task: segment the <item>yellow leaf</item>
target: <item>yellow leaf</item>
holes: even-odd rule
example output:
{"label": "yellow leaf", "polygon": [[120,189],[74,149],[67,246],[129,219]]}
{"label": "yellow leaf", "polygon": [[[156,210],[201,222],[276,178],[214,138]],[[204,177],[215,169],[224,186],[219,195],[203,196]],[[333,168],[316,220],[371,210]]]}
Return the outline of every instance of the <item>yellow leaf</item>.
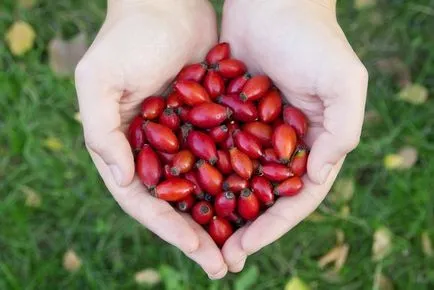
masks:
{"label": "yellow leaf", "polygon": [[422,233],[421,237],[422,249],[424,254],[428,257],[432,257],[434,253],[433,254],[433,249],[431,240],[427,232],[426,231]]}
{"label": "yellow leaf", "polygon": [[404,162],[402,157],[400,155],[396,154],[389,154],[385,156],[384,161],[384,165],[386,169],[391,170],[396,169],[402,166],[403,162]]}
{"label": "yellow leaf", "polygon": [[46,147],[52,151],[59,151],[63,148],[63,144],[60,139],[59,139],[55,137],[49,137],[45,139],[43,143],[45,147]]}
{"label": "yellow leaf", "polygon": [[298,277],[294,276],[296,277],[292,277],[290,281],[287,282],[284,289],[287,290],[310,290],[311,288],[304,282]]}
{"label": "yellow leaf", "polygon": [[349,245],[347,244],[341,244],[343,245],[339,245],[332,249],[327,253],[323,256],[322,256],[318,262],[319,267],[322,268],[333,262],[335,266],[334,271],[338,272],[343,266],[345,263],[348,255],[349,249]]}
{"label": "yellow leaf", "polygon": [[74,250],[70,249],[64,254],[63,261],[63,268],[69,272],[75,272],[79,270],[81,268],[82,262],[80,258],[75,252]]}
{"label": "yellow leaf", "polygon": [[374,284],[373,289],[380,290],[393,290],[394,288],[392,281],[387,277],[385,276],[380,272],[374,276]]}
{"label": "yellow leaf", "polygon": [[354,194],[355,188],[355,183],[353,179],[351,178],[342,178],[336,181],[332,191],[329,195],[330,202],[331,201],[335,203],[340,202],[347,202],[351,200]]}
{"label": "yellow leaf", "polygon": [[23,55],[33,47],[36,35],[34,29],[27,23],[23,21],[18,21],[13,24],[8,30],[5,37],[8,44],[9,48],[14,55],[19,56]]}
{"label": "yellow leaf", "polygon": [[36,0],[19,0],[19,2],[20,6],[27,9],[31,8],[36,4]]}
{"label": "yellow leaf", "polygon": [[359,10],[371,7],[376,5],[376,0],[355,0],[354,4],[355,8]]}
{"label": "yellow leaf", "polygon": [[137,284],[146,284],[152,286],[157,284],[160,283],[161,279],[160,273],[154,269],[149,268],[140,271],[135,274],[135,280]]}
{"label": "yellow leaf", "polygon": [[25,186],[21,186],[20,188],[23,193],[26,195],[25,204],[27,207],[31,207],[35,208],[40,207],[42,201],[40,195],[36,191],[29,187]]}
{"label": "yellow leaf", "polygon": [[428,92],[427,88],[419,84],[409,84],[402,89],[398,95],[399,99],[410,103],[416,105],[422,104],[425,103],[428,98]]}
{"label": "yellow leaf", "polygon": [[373,239],[372,254],[372,260],[374,261],[378,261],[382,260],[391,252],[392,246],[392,235],[391,231],[387,228],[383,226],[379,228],[375,231]]}

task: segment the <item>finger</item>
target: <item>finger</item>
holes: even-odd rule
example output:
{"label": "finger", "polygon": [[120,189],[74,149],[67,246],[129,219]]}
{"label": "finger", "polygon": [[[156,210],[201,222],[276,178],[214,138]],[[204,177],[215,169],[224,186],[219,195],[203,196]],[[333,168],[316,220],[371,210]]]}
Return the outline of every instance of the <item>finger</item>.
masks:
{"label": "finger", "polygon": [[205,272],[206,272],[210,279],[221,279],[227,274],[228,268],[224,260],[221,252],[209,235],[205,230],[194,221],[192,219],[189,215],[183,213],[183,216],[189,225],[196,233],[199,238],[199,247],[194,251],[186,255],[200,265]]}
{"label": "finger", "polygon": [[196,251],[199,247],[199,239],[197,234],[188,224],[183,217],[172,208],[169,203],[155,198],[147,193],[136,176],[133,181],[129,186],[125,187],[118,186],[113,177],[108,166],[100,156],[91,150],[91,156],[107,187],[122,209],[128,214],[151,231],[167,242],[177,247],[187,255]]}
{"label": "finger", "polygon": [[281,198],[269,209],[255,220],[246,231],[242,237],[241,242],[244,252],[249,255],[258,251],[269,244],[277,240],[295,226],[317,208],[329,191],[345,159],[341,159],[333,168],[327,180],[323,185],[319,185],[311,181],[305,175],[304,182],[304,189],[298,195],[291,197],[285,197]]}
{"label": "finger", "polygon": [[248,226],[246,225],[235,232],[226,242],[222,249],[222,254],[230,272],[237,273],[241,271],[244,267],[247,257],[247,255],[243,248],[241,243],[241,239],[245,232]]}
{"label": "finger", "polygon": [[124,134],[121,129],[121,119],[119,111],[119,102],[122,95],[122,91],[104,87],[104,81],[99,79],[88,67],[85,62],[77,66],[76,75],[76,84],[80,110],[84,131],[86,146],[101,158],[110,169],[111,173],[118,185],[125,186],[131,183],[134,175],[134,164],[133,155],[128,142]]}
{"label": "finger", "polygon": [[308,163],[308,173],[311,180],[319,184],[324,183],[336,163],[352,150],[356,148],[359,142],[363,121],[367,89],[368,77],[366,70],[361,63],[357,61],[357,64],[345,74],[339,73],[340,79],[331,85],[321,84],[322,90],[318,92],[321,96],[325,107],[323,125],[324,130],[313,143]]}

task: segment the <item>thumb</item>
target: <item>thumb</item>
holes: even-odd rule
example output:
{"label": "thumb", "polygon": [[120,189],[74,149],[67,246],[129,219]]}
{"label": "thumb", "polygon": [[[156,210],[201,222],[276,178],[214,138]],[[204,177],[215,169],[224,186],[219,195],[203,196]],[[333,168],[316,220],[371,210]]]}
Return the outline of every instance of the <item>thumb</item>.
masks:
{"label": "thumb", "polygon": [[329,87],[329,91],[318,92],[324,104],[324,119],[321,132],[311,132],[316,135],[310,138],[313,142],[308,162],[308,174],[311,180],[319,184],[323,184],[327,179],[334,166],[347,154],[357,147],[360,138],[363,122],[368,78],[368,74],[362,63],[358,62],[356,66],[339,79],[339,82],[332,82],[337,87]]}
{"label": "thumb", "polygon": [[100,157],[110,169],[114,179],[119,186],[126,186],[131,183],[134,176],[134,158],[128,141],[121,128],[121,118],[119,108],[119,102],[123,91],[108,87],[103,86],[107,83],[98,78],[98,73],[93,72],[87,68],[86,64],[80,63],[77,67],[75,76],[76,80],[76,86],[84,132],[86,147]]}

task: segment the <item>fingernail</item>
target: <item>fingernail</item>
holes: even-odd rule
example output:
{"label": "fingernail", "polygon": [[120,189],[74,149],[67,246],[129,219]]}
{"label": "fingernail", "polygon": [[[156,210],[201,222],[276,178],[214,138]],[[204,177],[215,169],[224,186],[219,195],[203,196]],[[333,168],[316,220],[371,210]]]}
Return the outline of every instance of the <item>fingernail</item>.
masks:
{"label": "fingernail", "polygon": [[244,267],[246,260],[246,258],[244,257],[239,261],[235,263],[236,264],[230,266],[229,269],[231,272],[236,273],[240,272]]}
{"label": "fingernail", "polygon": [[326,164],[321,170],[319,175],[321,184],[325,183],[333,167],[331,164]]}
{"label": "fingernail", "polygon": [[120,169],[115,165],[110,165],[109,167],[114,178],[116,182],[120,187],[122,183],[122,175]]}
{"label": "fingernail", "polygon": [[221,279],[225,276],[226,276],[228,270],[226,264],[218,273],[214,274],[208,274],[209,279],[213,280],[217,280]]}

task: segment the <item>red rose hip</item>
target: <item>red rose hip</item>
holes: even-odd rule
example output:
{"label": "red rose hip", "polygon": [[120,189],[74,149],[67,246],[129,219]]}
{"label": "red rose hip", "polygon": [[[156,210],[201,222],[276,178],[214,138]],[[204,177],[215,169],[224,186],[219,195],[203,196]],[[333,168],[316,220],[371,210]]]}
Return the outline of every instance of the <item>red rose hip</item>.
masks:
{"label": "red rose hip", "polygon": [[264,96],[265,93],[269,90],[271,86],[271,82],[269,78],[267,76],[263,75],[259,75],[253,77],[247,81],[240,94],[240,96],[241,100],[245,102],[248,101],[254,101],[259,99]]}
{"label": "red rose hip", "polygon": [[248,188],[248,181],[245,179],[241,177],[236,174],[231,174],[233,175],[228,176],[223,183],[222,187],[224,191],[230,191],[235,193],[239,193],[244,189]]}
{"label": "red rose hip", "polygon": [[217,155],[217,151],[216,146],[212,138],[206,134],[202,132],[196,131],[189,131],[186,142],[192,153],[198,158],[207,160],[211,164],[215,164],[218,158]]}
{"label": "red rose hip", "polygon": [[234,171],[241,177],[247,180],[250,179],[250,178],[253,173],[253,165],[251,160],[248,155],[244,153],[235,147],[229,150],[231,160],[231,164]]}
{"label": "red rose hip", "polygon": [[242,76],[236,78],[230,81],[230,82],[227,87],[226,92],[228,94],[240,94],[245,85],[250,78],[251,80],[251,75],[247,73]]}
{"label": "red rose hip", "polygon": [[165,100],[163,97],[159,96],[153,96],[146,98],[142,103],[141,111],[142,117],[146,120],[153,120],[159,117],[162,113],[165,107]]}
{"label": "red rose hip", "polygon": [[200,201],[194,205],[192,209],[192,216],[193,218],[198,224],[203,225],[208,224],[211,220],[214,214],[213,211],[212,205],[207,201]]}
{"label": "red rose hip", "polygon": [[236,198],[234,194],[234,193],[227,191],[228,192],[223,192],[217,195],[214,202],[214,208],[217,216],[222,217],[227,217],[236,210]]}
{"label": "red rose hip", "polygon": [[166,104],[167,108],[171,108],[174,109],[178,108],[183,105],[182,104],[181,97],[179,93],[175,91],[173,91],[168,97],[166,101]]}
{"label": "red rose hip", "polygon": [[286,180],[274,188],[274,194],[278,196],[293,196],[299,193],[303,186],[303,182],[300,177],[296,176],[295,176]]}
{"label": "red rose hip", "polygon": [[273,204],[274,202],[274,198],[273,189],[272,185],[269,180],[262,176],[256,176],[252,178],[251,183],[251,188],[254,194],[265,206],[269,206]]}
{"label": "red rose hip", "polygon": [[196,164],[197,168],[197,178],[202,189],[212,195],[217,195],[222,189],[223,177],[221,173],[214,167],[205,161],[200,159]]}
{"label": "red rose hip", "polygon": [[269,180],[275,182],[280,182],[285,180],[293,175],[290,169],[286,166],[282,164],[272,163],[266,163],[268,164],[261,165],[259,168],[259,174],[263,176]]}
{"label": "red rose hip", "polygon": [[209,130],[209,136],[215,141],[213,142],[219,143],[224,141],[228,138],[229,134],[229,131],[227,126],[225,125],[221,125],[217,127],[215,127]]}
{"label": "red rose hip", "polygon": [[139,153],[137,158],[136,169],[137,174],[142,183],[148,188],[146,189],[151,189],[157,185],[161,177],[162,173],[162,169],[160,161],[157,155],[150,145],[146,144]]}
{"label": "red rose hip", "polygon": [[208,53],[205,59],[208,64],[217,64],[219,61],[230,58],[230,45],[227,43],[223,42],[218,44],[211,49]]}
{"label": "red rose hip", "polygon": [[236,59],[227,59],[219,61],[215,66],[215,69],[222,77],[227,78],[234,78],[242,75],[246,72],[246,68],[245,64],[241,61]]}
{"label": "red rose hip", "polygon": [[261,99],[258,105],[258,109],[259,119],[264,122],[266,123],[270,123],[276,120],[279,116],[281,112],[282,108],[282,98],[280,94],[277,90],[271,90]]}
{"label": "red rose hip", "polygon": [[233,134],[234,142],[235,146],[241,151],[248,155],[249,157],[253,159],[257,159],[261,157],[263,155],[262,148],[261,144],[258,139],[249,133],[240,130],[236,130]]}
{"label": "red rose hip", "polygon": [[252,191],[248,189],[243,189],[245,190],[242,190],[237,202],[238,204],[238,212],[241,217],[247,220],[252,220],[256,218],[259,214],[260,206],[259,202],[257,198],[252,192]]}
{"label": "red rose hip", "polygon": [[179,147],[179,143],[177,137],[170,128],[167,127],[160,124],[149,121],[146,121],[143,125],[144,132],[149,143],[156,149],[163,152],[170,153],[174,153],[178,151]]}
{"label": "red rose hip", "polygon": [[195,106],[203,103],[212,102],[206,90],[199,84],[193,81],[180,81],[175,84],[175,90],[180,94],[182,102],[190,106]]}
{"label": "red rose hip", "polygon": [[218,150],[217,153],[218,159],[216,163],[216,167],[219,169],[222,174],[227,175],[231,173],[233,171],[230,159],[230,155],[228,151],[224,150]]}
{"label": "red rose hip", "polygon": [[145,143],[146,139],[145,134],[142,128],[143,123],[144,119],[140,116],[136,116],[133,120],[129,127],[128,132],[128,140],[131,146],[131,147],[134,151],[138,151],[142,148]]}
{"label": "red rose hip", "polygon": [[172,130],[176,130],[180,125],[180,119],[173,109],[169,108],[166,108],[160,116],[159,121],[160,124],[165,126],[171,129]]}
{"label": "red rose hip", "polygon": [[252,122],[258,119],[258,113],[255,104],[252,102],[242,102],[237,95],[225,95],[218,98],[217,100],[219,103],[228,107],[233,111],[233,118],[238,121],[243,122]]}
{"label": "red rose hip", "polygon": [[189,172],[193,167],[195,162],[195,158],[193,154],[188,150],[182,150],[175,155],[172,162],[172,166],[170,170],[172,175],[176,176]]}
{"label": "red rose hip", "polygon": [[204,194],[204,192],[201,188],[198,181],[196,176],[196,172],[192,171],[188,172],[189,173],[184,174],[184,178],[194,184],[194,188],[193,193],[196,197],[200,199],[203,198]]}
{"label": "red rose hip", "polygon": [[246,123],[243,127],[243,131],[248,132],[259,140],[263,146],[271,146],[271,142],[273,131],[272,127],[271,126],[267,124],[262,122],[257,121],[255,122]]}
{"label": "red rose hip", "polygon": [[295,130],[291,126],[287,124],[282,124],[276,128],[274,132],[272,137],[272,141],[273,147],[282,163],[288,163],[296,147],[297,142],[297,138]]}
{"label": "red rose hip", "polygon": [[167,201],[178,201],[183,199],[193,192],[194,188],[194,184],[187,180],[180,178],[174,177],[169,179],[168,179],[157,185],[155,189],[151,190],[151,194],[155,197]]}
{"label": "red rose hip", "polygon": [[188,66],[184,67],[178,75],[176,79],[178,81],[188,81],[201,82],[207,71],[208,66],[204,63],[195,63],[197,64],[186,65]]}
{"label": "red rose hip", "polygon": [[191,124],[195,126],[203,129],[207,129],[215,127],[221,125],[225,121],[231,116],[232,112],[229,108],[223,106],[215,103],[205,103],[194,107],[189,111],[188,119]]}
{"label": "red rose hip", "polygon": [[212,70],[210,70],[207,74],[204,80],[203,85],[207,91],[209,95],[213,100],[224,93],[225,88],[225,84],[223,79],[220,75],[220,74]]}
{"label": "red rose hip", "polygon": [[210,235],[214,241],[217,245],[217,246],[222,247],[228,238],[232,235],[233,231],[233,229],[231,225],[226,219],[218,217],[214,216],[216,217],[213,217],[209,224],[208,231]]}
{"label": "red rose hip", "polygon": [[302,146],[299,146],[292,158],[292,159],[289,165],[290,170],[297,176],[302,176],[306,173],[307,169],[308,153],[307,149]]}
{"label": "red rose hip", "polygon": [[289,106],[285,106],[284,110],[283,111],[283,118],[286,124],[288,124],[292,126],[300,137],[303,138],[305,135],[308,129],[308,122],[306,117],[303,112],[302,112],[298,109],[294,107]]}
{"label": "red rose hip", "polygon": [[191,194],[176,203],[176,207],[179,211],[184,212],[188,212],[193,206],[195,202],[195,198]]}

